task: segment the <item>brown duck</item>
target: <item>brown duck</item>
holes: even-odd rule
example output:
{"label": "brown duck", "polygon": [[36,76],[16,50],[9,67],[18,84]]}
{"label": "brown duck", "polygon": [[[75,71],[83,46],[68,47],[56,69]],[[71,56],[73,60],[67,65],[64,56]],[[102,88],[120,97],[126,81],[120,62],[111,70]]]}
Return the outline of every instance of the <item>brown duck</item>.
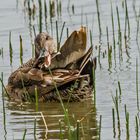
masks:
{"label": "brown duck", "polygon": [[29,101],[33,101],[35,98],[35,91],[38,95],[39,101],[60,101],[60,96],[63,101],[78,101],[90,96],[91,91],[93,87],[93,80],[92,71],[94,67],[95,61],[91,61],[92,47],[86,52],[86,27],[81,27],[80,31],[74,31],[68,38],[64,44],[61,48],[59,53],[56,53],[56,47],[55,42],[52,37],[51,37],[46,33],[39,33],[35,39],[35,58],[30,60],[26,63],[21,66],[15,71],[11,74],[8,80],[8,84],[6,88],[7,91],[12,100]]}

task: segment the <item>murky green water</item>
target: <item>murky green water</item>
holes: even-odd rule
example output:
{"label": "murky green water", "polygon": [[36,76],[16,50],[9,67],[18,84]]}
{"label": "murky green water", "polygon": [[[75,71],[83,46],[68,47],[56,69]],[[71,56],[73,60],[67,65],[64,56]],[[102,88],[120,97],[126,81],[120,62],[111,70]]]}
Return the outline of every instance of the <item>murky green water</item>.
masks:
{"label": "murky green water", "polygon": [[[57,13],[53,19],[52,29],[51,30],[50,18],[48,13],[47,26],[48,32],[56,39],[56,30],[55,21],[58,20],[58,24],[60,31],[64,20],[66,24],[64,29],[62,42],[66,39],[67,33],[66,28],[69,28],[69,33],[74,30],[80,28],[81,24],[88,27],[88,36],[91,29],[94,48],[98,48],[94,50],[94,55],[98,58],[97,62],[96,77],[96,105],[93,100],[90,100],[79,103],[71,103],[67,106],[72,125],[76,125],[75,120],[85,118],[81,121],[80,134],[81,139],[97,139],[99,135],[99,121],[100,115],[102,115],[101,132],[101,140],[124,139],[128,139],[126,133],[126,125],[124,105],[126,104],[129,115],[129,125],[130,139],[140,139],[136,134],[135,116],[140,114],[137,108],[136,81],[136,58],[138,61],[138,69],[140,69],[139,52],[139,46],[140,36],[136,42],[137,27],[139,18],[137,18],[135,13],[139,14],[140,0],[127,0],[127,4],[129,13],[130,31],[130,37],[126,40],[127,47],[124,40],[125,20],[125,5],[123,9],[123,0],[112,0],[115,31],[115,50],[114,52],[111,13],[111,7],[110,0],[99,0],[99,6],[101,27],[102,31],[101,40],[99,38],[98,18],[97,17],[96,0],[70,0],[68,9],[68,0],[62,0],[62,15],[58,18]],[[3,113],[2,94],[0,94],[0,122],[1,130],[0,128],[1,139],[22,139],[25,130],[27,128],[26,139],[34,139],[34,123],[36,118],[36,135],[37,139],[45,139],[45,135],[47,135],[48,139],[59,139],[60,127],[59,120],[64,120],[64,114],[61,105],[58,103],[43,103],[39,104],[39,112],[35,112],[35,103],[26,103],[22,104],[9,102],[5,99],[6,123],[6,129],[3,125]],[[8,0],[4,1],[0,0],[0,49],[3,48],[4,54],[3,59],[0,54],[0,72],[3,72],[4,76],[4,82],[6,85],[10,73],[20,66],[19,51],[19,35],[21,35],[23,40],[23,60],[25,62],[32,57],[32,50],[31,43],[34,37],[33,29],[31,28],[29,18],[23,4],[23,0]],[[119,97],[120,135],[117,126],[117,121],[116,110],[115,113],[115,130],[116,134],[114,138],[112,115],[112,108],[115,108],[112,97],[116,97],[116,88],[119,95],[118,82],[119,80],[121,84],[122,93]],[[118,23],[116,11],[116,6],[118,6],[120,18],[122,35],[122,60],[119,56],[118,31]],[[106,27],[108,27],[109,35],[109,44],[112,45],[112,66],[109,68],[107,51],[107,44]],[[10,67],[9,46],[9,34],[10,30],[12,34],[13,60],[12,65]],[[36,32],[38,32],[38,17],[35,17],[34,21],[32,20],[31,24],[35,24]],[[63,127],[64,133],[64,138],[67,138],[67,127]],[[43,115],[48,128],[47,133],[41,113],[41,111]],[[72,11],[72,5],[74,5],[74,15]],[[99,53],[99,44],[101,44],[100,51],[100,56]],[[46,31],[45,25],[42,31]],[[90,38],[88,44],[90,47]],[[135,6],[132,6],[135,1]],[[45,24],[44,19],[42,24]],[[140,76],[138,78],[140,82]],[[129,57],[127,54],[128,50]],[[137,73],[140,75],[140,72]],[[134,10],[135,7],[136,12]]]}

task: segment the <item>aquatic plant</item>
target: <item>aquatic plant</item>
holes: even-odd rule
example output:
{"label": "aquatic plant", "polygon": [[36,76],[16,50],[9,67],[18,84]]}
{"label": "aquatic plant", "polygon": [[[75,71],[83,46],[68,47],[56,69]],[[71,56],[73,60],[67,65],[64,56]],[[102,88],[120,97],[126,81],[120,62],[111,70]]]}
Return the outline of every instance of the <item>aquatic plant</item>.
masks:
{"label": "aquatic plant", "polygon": [[99,6],[99,2],[100,1],[96,0],[96,4],[97,12],[98,21],[99,29],[100,37],[102,33],[101,24],[100,15]]}
{"label": "aquatic plant", "polygon": [[10,61],[10,65],[12,65],[13,52],[13,50],[11,40],[11,31],[9,34],[9,49]]}
{"label": "aquatic plant", "polygon": [[116,134],[115,125],[115,111],[113,107],[112,110],[112,114],[113,126],[113,135],[114,133],[113,137],[115,138]]}

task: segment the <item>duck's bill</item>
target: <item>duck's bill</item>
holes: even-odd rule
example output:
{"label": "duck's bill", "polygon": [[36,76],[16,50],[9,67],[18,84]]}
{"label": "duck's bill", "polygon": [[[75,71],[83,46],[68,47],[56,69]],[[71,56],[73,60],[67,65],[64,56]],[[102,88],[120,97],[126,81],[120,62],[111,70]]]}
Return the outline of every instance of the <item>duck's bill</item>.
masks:
{"label": "duck's bill", "polygon": [[48,53],[49,54],[45,55],[45,60],[44,65],[47,69],[51,64],[51,55]]}

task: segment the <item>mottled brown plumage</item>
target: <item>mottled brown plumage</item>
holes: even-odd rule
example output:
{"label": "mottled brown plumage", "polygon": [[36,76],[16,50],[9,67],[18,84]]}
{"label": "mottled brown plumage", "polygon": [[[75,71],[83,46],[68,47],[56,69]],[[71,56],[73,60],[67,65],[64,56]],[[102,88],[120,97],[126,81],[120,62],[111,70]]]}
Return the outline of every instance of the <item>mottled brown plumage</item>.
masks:
{"label": "mottled brown plumage", "polygon": [[[49,52],[51,56],[56,52],[54,40],[46,33],[42,33],[37,36],[35,40],[35,58],[31,59],[20,67],[14,72],[10,76],[8,81],[7,90],[12,99],[17,100],[26,101],[30,100],[34,100],[35,96],[35,87],[38,92],[38,96],[40,101],[56,101],[60,100],[56,91],[56,86],[59,91],[60,96],[65,100],[73,101],[77,101],[82,99],[90,95],[89,92],[92,88],[92,72],[93,64],[91,60],[92,48],[89,48],[86,54],[86,27],[81,27],[80,31],[74,31],[66,41],[61,48],[59,53],[54,56],[48,66],[46,66],[46,61],[45,57],[47,57]],[[44,56],[41,54],[44,53]],[[85,90],[85,93],[82,92]]]}

